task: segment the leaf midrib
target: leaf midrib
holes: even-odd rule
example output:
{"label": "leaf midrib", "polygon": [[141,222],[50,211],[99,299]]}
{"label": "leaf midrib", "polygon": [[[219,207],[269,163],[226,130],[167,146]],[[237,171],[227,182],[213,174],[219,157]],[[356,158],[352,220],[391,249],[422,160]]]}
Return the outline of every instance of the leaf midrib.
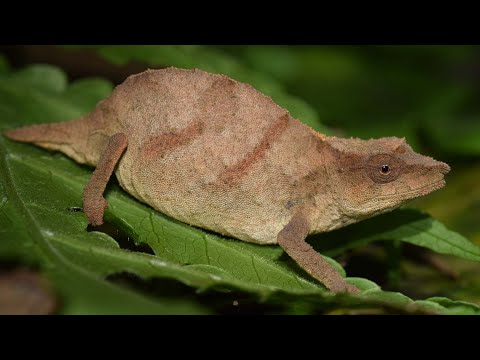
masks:
{"label": "leaf midrib", "polygon": [[[255,261],[262,261],[263,265],[270,268],[275,271],[289,276],[290,278],[302,287],[302,289],[309,288],[316,291],[317,289],[323,293],[326,292],[322,288],[306,279],[300,277],[296,274],[291,272],[286,273],[284,268],[272,261],[261,256],[257,256],[248,249],[237,249],[236,246],[229,246],[220,239],[216,239],[213,235],[201,234],[202,238],[207,236],[211,238],[210,240],[216,242],[216,245],[229,251],[233,251],[242,257],[251,258],[255,257]],[[43,173],[51,172],[52,171],[36,164],[35,162],[29,161],[29,158],[22,158],[15,156],[13,156],[14,161],[21,161],[22,165],[27,166],[36,171]],[[53,172],[52,173],[53,175],[61,178],[64,183],[68,183],[75,188],[81,187],[72,177],[67,176],[62,170]],[[272,286],[279,289],[285,290],[287,289],[270,285],[264,285],[258,282],[258,285],[267,286],[267,287]],[[124,202],[124,200],[118,198],[114,201]],[[201,231],[201,229],[196,229],[193,231]],[[158,238],[158,234],[154,234],[157,238]],[[208,241],[206,237],[204,241]],[[144,219],[140,221],[146,220]]]}
{"label": "leaf midrib", "polygon": [[[480,261],[480,254],[478,253],[472,252],[471,250],[467,250],[463,248],[461,248],[457,245],[451,242],[446,238],[441,237],[438,235],[433,233],[429,230],[426,230],[416,227],[412,223],[407,226],[410,227],[418,231],[423,234],[426,233],[433,237],[442,241],[446,243],[450,246],[459,250],[462,252],[466,252],[470,254],[478,261]],[[405,237],[404,241],[409,241],[409,239]],[[447,254],[449,254],[443,251],[441,251],[442,253]]]}
{"label": "leaf midrib", "polygon": [[[6,191],[10,199],[14,204],[16,208],[24,214],[24,218],[28,225],[26,230],[31,237],[34,243],[38,245],[42,254],[46,259],[50,258],[50,262],[54,264],[52,257],[64,266],[73,270],[73,271],[81,274],[92,281],[97,282],[101,279],[92,272],[86,270],[70,261],[56,248],[44,238],[39,225],[36,220],[15,189],[16,189],[15,181],[10,168],[4,138],[0,135],[0,167],[4,169],[4,178],[6,182]],[[115,285],[109,282],[105,281],[102,283],[107,287],[122,293],[129,293],[130,290]]]}

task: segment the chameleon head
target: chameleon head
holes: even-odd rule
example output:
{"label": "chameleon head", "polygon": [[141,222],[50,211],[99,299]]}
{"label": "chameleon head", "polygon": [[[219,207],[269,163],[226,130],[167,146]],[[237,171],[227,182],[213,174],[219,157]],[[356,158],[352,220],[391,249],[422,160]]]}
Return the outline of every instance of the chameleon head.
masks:
{"label": "chameleon head", "polygon": [[445,185],[444,175],[450,171],[450,167],[446,164],[414,152],[404,139],[393,137],[366,140],[356,139],[343,139],[329,136],[326,140],[326,169],[331,188],[334,193],[340,211],[350,217],[359,219],[371,216],[397,208],[409,200],[425,195],[441,188]]}

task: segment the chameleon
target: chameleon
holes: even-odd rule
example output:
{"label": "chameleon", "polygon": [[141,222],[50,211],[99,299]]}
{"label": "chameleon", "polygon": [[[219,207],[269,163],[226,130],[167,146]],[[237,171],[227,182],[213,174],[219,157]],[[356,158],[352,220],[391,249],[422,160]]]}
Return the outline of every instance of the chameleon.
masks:
{"label": "chameleon", "polygon": [[103,224],[103,214],[108,205],[102,194],[113,172],[124,190],[140,201],[179,221],[244,241],[260,244],[278,244],[300,267],[334,293],[358,293],[359,289],[347,282],[306,240],[307,235],[330,231],[394,209],[413,199],[442,188],[445,184],[444,176],[451,170],[447,164],[414,152],[404,138],[388,137],[367,140],[323,135],[291,116],[288,111],[250,85],[236,81],[222,74],[213,74],[197,69],[168,68],[149,70],[130,76],[113,90],[110,96],[100,101],[91,112],[79,118],[58,123],[44,123],[7,130],[4,134],[11,139],[62,152],[79,163],[96,167],[83,192],[83,208],[90,225]]}

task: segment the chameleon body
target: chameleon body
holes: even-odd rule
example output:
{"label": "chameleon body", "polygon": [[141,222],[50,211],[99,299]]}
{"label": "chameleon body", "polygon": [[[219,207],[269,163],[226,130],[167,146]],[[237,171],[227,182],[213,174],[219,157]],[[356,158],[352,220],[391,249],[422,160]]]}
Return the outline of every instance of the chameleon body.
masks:
{"label": "chameleon body", "polygon": [[239,239],[260,244],[279,243],[298,264],[332,290],[356,292],[355,288],[344,281],[304,240],[308,234],[329,231],[398,207],[410,199],[424,195],[444,185],[443,175],[449,171],[448,165],[413,152],[404,139],[386,138],[366,140],[337,138],[320,134],[294,118],[284,109],[249,85],[235,81],[223,75],[211,74],[203,71],[169,68],[158,70],[149,70],[129,77],[90,113],[79,119],[61,123],[36,125],[7,131],[6,136],[17,141],[30,142],[48,149],[61,151],[78,162],[97,167],[84,193],[84,208],[90,223],[101,224],[106,203],[101,194],[113,170],[123,189],[139,200],[180,221]]}

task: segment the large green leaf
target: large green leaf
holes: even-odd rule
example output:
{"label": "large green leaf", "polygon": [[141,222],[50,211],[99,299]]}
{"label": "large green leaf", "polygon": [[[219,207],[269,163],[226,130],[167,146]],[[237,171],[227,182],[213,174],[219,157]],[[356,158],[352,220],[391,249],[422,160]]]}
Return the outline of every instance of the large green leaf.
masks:
{"label": "large green leaf", "polygon": [[[12,260],[40,267],[52,281],[63,300],[62,313],[202,313],[211,311],[191,298],[145,296],[107,280],[122,274],[132,274],[144,279],[172,279],[202,291],[241,291],[273,304],[298,301],[311,304],[316,309],[328,309],[335,306],[348,307],[383,306],[407,312],[447,313],[467,307],[466,312],[480,312],[475,305],[456,302],[415,301],[401,294],[383,291],[374,283],[365,279],[346,278],[364,291],[360,296],[333,295],[296,266],[277,246],[260,246],[222,237],[187,225],[166,217],[134,199],[113,184],[106,193],[110,205],[105,220],[124,230],[133,242],[149,244],[155,255],[121,248],[118,241],[101,232],[86,232],[87,222],[83,213],[68,210],[82,205],[82,190],[92,169],[77,164],[63,155],[46,151],[27,144],[14,143],[0,136],[0,260]],[[71,119],[92,109],[97,101],[109,94],[112,85],[100,79],[82,80],[69,86],[61,70],[48,66],[32,66],[20,71],[0,75],[0,130],[27,124]],[[331,254],[337,254],[346,249],[375,240],[401,239],[466,258],[477,260],[478,249],[460,236],[451,232],[427,216],[410,212],[399,212],[310,239]],[[340,272],[344,271],[333,259],[327,258]],[[446,243],[455,244],[454,248],[448,248]]]}
{"label": "large green leaf", "polygon": [[427,248],[439,253],[453,255],[466,259],[480,262],[480,248],[459,234],[449,230],[440,222],[421,212],[411,209],[401,209],[359,223],[330,233],[318,235],[314,237],[318,242],[318,249],[331,256],[335,256],[347,250],[378,240],[399,240]]}

